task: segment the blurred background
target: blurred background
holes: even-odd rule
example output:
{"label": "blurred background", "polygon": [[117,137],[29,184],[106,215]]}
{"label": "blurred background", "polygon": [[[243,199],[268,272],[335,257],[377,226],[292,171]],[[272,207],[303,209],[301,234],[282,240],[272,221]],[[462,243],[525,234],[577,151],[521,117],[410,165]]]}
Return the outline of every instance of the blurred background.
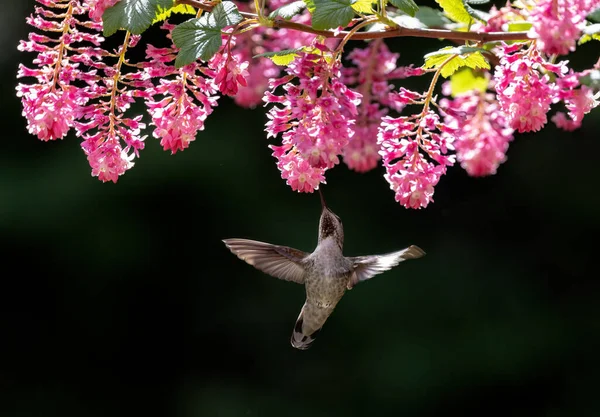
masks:
{"label": "blurred background", "polygon": [[[264,275],[231,255],[220,240],[229,237],[251,238],[311,251],[316,244],[320,205],[318,196],[292,192],[280,177],[264,135],[265,109],[243,110],[224,98],[191,148],[172,157],[150,136],[136,166],[113,184],[92,179],[89,166],[75,136],[46,144],[29,135],[14,88],[18,61],[31,62],[31,56],[15,50],[29,30],[23,18],[34,10],[32,0],[4,3],[0,21],[0,85],[4,148],[0,154],[0,225],[2,269],[0,291],[0,417],[78,417],[152,415],[176,417],[217,416],[435,416],[459,413],[464,416],[597,416],[599,302],[597,239],[600,228],[597,160],[600,153],[600,113],[597,109],[577,132],[567,133],[548,127],[538,134],[517,135],[508,152],[508,160],[494,177],[473,179],[457,166],[436,187],[435,202],[423,210],[406,210],[395,202],[380,168],[362,176],[341,165],[329,172],[324,192],[330,206],[344,220],[347,256],[388,252],[416,243],[428,253],[425,258],[405,263],[347,293],[309,351],[296,351],[288,341],[304,298],[303,287]],[[440,48],[436,40],[398,39],[388,45],[402,54],[398,64],[421,63],[422,54]],[[598,57],[597,44],[588,43],[569,59],[577,70],[590,66]]]}

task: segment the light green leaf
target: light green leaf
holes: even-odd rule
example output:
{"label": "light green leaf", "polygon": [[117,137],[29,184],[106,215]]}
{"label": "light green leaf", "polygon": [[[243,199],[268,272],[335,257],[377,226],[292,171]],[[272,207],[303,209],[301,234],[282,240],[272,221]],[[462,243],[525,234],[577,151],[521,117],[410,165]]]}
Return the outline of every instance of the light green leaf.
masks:
{"label": "light green leaf", "polygon": [[508,23],[508,30],[509,32],[513,32],[528,31],[532,26],[532,24],[528,22],[524,21],[519,21],[517,22],[512,22]]}
{"label": "light green leaf", "polygon": [[307,7],[307,8],[311,14],[313,13],[315,9],[315,5],[313,0],[303,0]]}
{"label": "light green leaf", "polygon": [[418,12],[419,8],[416,3],[412,0],[389,0],[389,2],[403,12],[410,16],[415,17],[416,13]]}
{"label": "light green leaf", "polygon": [[463,93],[475,90],[482,92],[486,92],[489,82],[487,78],[479,74],[475,74],[473,70],[469,68],[462,68],[450,76],[451,95],[455,97]]}
{"label": "light green leaf", "polygon": [[196,15],[196,10],[192,6],[180,4],[167,9],[160,7],[157,8],[157,13],[152,23],[153,24],[167,19],[174,13]]}
{"label": "light green leaf", "polygon": [[276,65],[280,65],[282,66],[287,65],[293,61],[296,56],[298,56],[298,52],[302,51],[305,48],[303,47],[299,48],[289,49],[273,52],[269,52],[260,54],[254,56],[254,58],[262,57],[266,57],[272,60]]}
{"label": "light green leaf", "polygon": [[472,8],[465,2],[467,0],[435,0],[442,8],[448,17],[458,23],[470,24],[475,19],[480,20],[485,22],[487,18],[487,14]]}
{"label": "light green leaf", "polygon": [[312,14],[312,27],[319,30],[332,29],[336,28],[340,26],[345,27],[351,20],[354,17],[355,13],[351,6],[356,0],[313,0],[315,8],[314,12]]}
{"label": "light green leaf", "polygon": [[352,9],[358,13],[368,14],[372,14],[373,12],[372,5],[373,1],[371,0],[357,0],[351,5]]}
{"label": "light green leaf", "polygon": [[307,7],[304,1],[300,0],[280,7],[272,12],[268,17],[273,20],[278,17],[282,18],[286,20],[290,20],[294,16],[299,14]]}
{"label": "light green leaf", "polygon": [[173,0],[121,0],[113,6],[105,10],[103,17],[103,33],[106,37],[110,36],[120,29],[124,29],[134,34],[138,35],[145,31],[152,23],[160,9],[158,8],[167,9],[173,6]]}
{"label": "light green leaf", "polygon": [[442,8],[447,16],[455,22],[464,23],[468,24],[472,21],[472,17],[469,14],[465,8],[462,0],[435,0]]}
{"label": "light green leaf", "polygon": [[461,47],[445,47],[438,51],[425,55],[425,62],[423,66],[424,69],[433,68],[439,68],[450,58],[452,59],[446,63],[441,70],[441,75],[447,78],[459,69],[466,66],[467,67],[475,69],[481,68],[490,69],[489,63],[485,59],[481,53],[484,49],[463,46]]}
{"label": "light green leaf", "polygon": [[452,22],[440,11],[431,7],[427,7],[421,6],[415,15],[415,18],[422,22],[426,27],[431,28],[442,28],[447,24]]}
{"label": "light green leaf", "polygon": [[581,45],[588,42],[592,40],[600,40],[600,22],[599,24],[595,24],[587,26],[583,29],[583,34],[579,40],[577,44]]}

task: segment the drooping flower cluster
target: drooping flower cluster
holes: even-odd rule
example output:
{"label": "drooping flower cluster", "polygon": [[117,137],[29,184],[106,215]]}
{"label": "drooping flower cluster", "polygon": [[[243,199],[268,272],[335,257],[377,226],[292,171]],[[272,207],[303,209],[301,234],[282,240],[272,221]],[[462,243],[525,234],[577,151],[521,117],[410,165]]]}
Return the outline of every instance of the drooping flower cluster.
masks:
{"label": "drooping flower cluster", "polygon": [[596,8],[600,6],[600,1],[596,0],[538,0],[530,14],[530,20],[533,26],[530,32],[530,36],[537,39],[537,48],[545,53],[549,55],[565,55],[575,50],[577,42],[585,25],[585,17]]}
{"label": "drooping flower cluster", "polygon": [[[176,57],[177,51],[173,46],[165,48],[157,48],[149,44],[146,53],[148,60],[144,65],[144,79],[159,78],[159,83],[156,87],[152,87],[147,91],[146,104],[154,126],[153,136],[159,140],[164,150],[169,150],[174,154],[189,147],[190,142],[194,141],[198,132],[204,130],[206,119],[212,112],[217,103],[215,80],[203,77],[202,73],[210,71],[198,61],[178,69],[174,67],[173,62]],[[161,27],[170,32],[175,26],[166,22]],[[157,101],[156,96],[163,97]]]}
{"label": "drooping flower cluster", "polygon": [[[396,201],[408,208],[424,208],[433,200],[434,188],[446,171],[447,167],[455,163],[455,155],[448,155],[448,151],[453,150],[453,144],[457,130],[441,123],[439,116],[428,108],[426,104],[424,110],[419,114],[395,118],[387,116],[383,117],[378,136],[378,143],[381,147],[380,151],[386,171],[385,178],[394,192]],[[399,92],[392,94],[392,99],[402,105],[428,103],[426,95],[401,88]]]}
{"label": "drooping flower cluster", "polygon": [[312,192],[323,182],[325,171],[339,163],[339,158],[352,136],[360,95],[350,89],[340,81],[340,65],[338,61],[328,59],[329,49],[323,45],[317,43],[313,52],[301,52],[286,69],[288,75],[271,81],[272,91],[283,85],[284,95],[279,96],[269,92],[265,93],[264,102],[273,104],[267,115],[269,119],[266,125],[267,137],[274,137],[282,132],[282,146],[270,145],[277,160],[277,165],[287,183],[295,190],[302,192]]}
{"label": "drooping flower cluster", "polygon": [[[231,54],[239,62],[247,62],[251,64],[244,68],[246,85],[239,85],[237,94],[232,97],[239,106],[253,108],[261,103],[265,92],[269,87],[269,79],[278,77],[281,72],[280,67],[267,58],[254,58],[254,56],[270,51],[296,49],[313,43],[316,35],[309,33],[295,30],[283,29],[275,29],[268,27],[259,27],[252,31],[244,33],[236,37],[236,42],[231,48]],[[303,13],[293,16],[290,20],[295,23],[304,24],[310,24],[311,14],[305,9]],[[286,0],[273,0],[266,3],[268,10],[272,11],[290,2]],[[255,11],[253,1],[246,2],[240,1],[236,3],[241,11]],[[325,44],[331,47],[336,44],[338,40],[326,40]]]}
{"label": "drooping flower cluster", "polygon": [[[493,94],[483,91],[471,90],[451,99],[440,99],[440,105],[444,110],[444,120],[445,124],[455,130],[455,140],[453,144],[455,148],[457,159],[470,176],[484,176],[496,174],[498,166],[505,161],[509,143],[513,138],[513,129],[509,127],[505,115],[501,110]],[[444,83],[444,94],[450,95],[450,83]]]}
{"label": "drooping flower cluster", "polygon": [[[26,119],[28,131],[45,141],[63,138],[73,126],[81,105],[85,104],[88,99],[80,90],[70,84],[80,75],[79,64],[69,61],[70,48],[80,35],[80,23],[77,17],[84,13],[84,9],[77,3],[64,0],[50,1],[39,2],[48,8],[36,5],[35,14],[26,19],[27,23],[39,30],[59,33],[58,37],[47,36],[34,32],[30,33],[27,41],[21,41],[18,50],[37,53],[34,63],[38,68],[29,68],[20,63],[17,78],[34,77],[37,82],[27,84],[21,83],[17,85],[17,95],[21,98],[23,106],[23,115]],[[100,35],[85,33],[87,39],[97,45],[104,40]],[[53,12],[50,8],[59,9]]]}
{"label": "drooping flower cluster", "polygon": [[[131,64],[125,56],[128,49],[135,47],[141,37],[127,34],[123,43],[116,51],[110,52],[102,48],[103,41],[101,15],[106,8],[116,4],[115,0],[38,0],[44,7],[38,5],[28,22],[37,29],[58,34],[58,36],[30,33],[28,42],[21,42],[20,50],[39,54],[33,62],[39,66],[33,69],[21,65],[17,77],[36,77],[37,83],[21,84],[17,85],[17,95],[22,99],[24,115],[28,121],[28,130],[43,140],[64,138],[72,126],[82,141],[81,145],[92,169],[92,175],[103,181],[117,181],[120,175],[133,166],[133,161],[144,147],[145,137],[141,133],[146,126],[140,114],[130,117],[126,115],[137,98],[145,99],[154,127],[153,135],[161,140],[163,148],[173,153],[187,148],[198,132],[204,129],[204,122],[216,104],[216,77],[225,94],[232,93],[237,83],[242,83],[244,74],[233,59],[215,57],[213,70],[199,62],[177,69],[173,62],[178,52],[174,47],[158,48],[147,45],[147,62]],[[170,32],[175,26],[164,22],[163,28]],[[92,21],[85,20],[88,13]],[[153,79],[159,79],[157,86]]]}
{"label": "drooping flower cluster", "polygon": [[581,127],[584,115],[588,113],[600,104],[592,89],[585,85],[581,85],[580,80],[592,71],[588,70],[581,73],[576,73],[572,71],[566,76],[556,81],[559,88],[559,97],[564,103],[568,111],[568,115],[563,112],[558,112],[552,117],[552,121],[560,128],[567,131],[572,131]]}
{"label": "drooping flower cluster", "polygon": [[557,85],[551,81],[549,72],[560,78],[567,70],[566,63],[552,64],[545,61],[536,49],[532,48],[524,52],[520,49],[524,46],[518,43],[501,48],[501,62],[496,68],[494,78],[498,101],[502,109],[506,114],[511,127],[521,133],[540,130],[547,123],[547,114],[552,103],[559,99]]}
{"label": "drooping flower cluster", "polygon": [[[366,172],[376,167],[380,158],[378,151],[377,136],[382,117],[388,114],[388,107],[397,103],[388,99],[390,91],[394,88],[390,81],[397,79],[402,79],[410,76],[423,74],[423,70],[419,68],[405,67],[397,67],[396,62],[400,54],[391,53],[385,43],[381,40],[375,40],[365,48],[355,48],[348,55],[348,59],[356,66],[343,68],[341,81],[350,86],[356,85],[356,89],[363,97],[358,110],[358,115],[354,129],[354,134],[348,145],[344,147],[343,158],[348,167],[359,172]],[[397,112],[402,108],[395,108]]]}
{"label": "drooping flower cluster", "polygon": [[[34,80],[17,86],[29,132],[45,141],[63,138],[73,127],[94,174],[102,181],[115,181],[130,167],[144,145],[142,114],[131,114],[133,103],[144,101],[151,119],[152,134],[165,150],[173,154],[188,148],[217,104],[218,94],[231,97],[239,106],[254,107],[263,100],[268,107],[267,137],[281,135],[281,145],[270,145],[282,177],[295,191],[312,192],[325,182],[325,172],[343,160],[349,168],[359,172],[371,171],[382,159],[388,181],[397,201],[409,208],[426,207],[432,199],[435,186],[456,158],[471,176],[493,175],[503,161],[514,132],[539,131],[546,123],[551,105],[563,101],[567,111],[555,113],[551,121],[564,130],[580,128],[584,115],[599,104],[598,84],[600,60],[592,70],[577,72],[567,67],[568,61],[555,63],[555,56],[573,51],[585,30],[587,40],[599,35],[590,12],[600,5],[600,0],[545,0],[508,2],[501,9],[491,7],[489,19],[476,21],[458,14],[452,18],[470,33],[465,35],[449,25],[443,30],[455,39],[478,40],[463,46],[443,48],[426,56],[423,68],[397,67],[398,53],[392,53],[378,34],[389,30],[390,19],[357,2],[339,14],[329,12],[327,1],[311,4],[282,0],[197,3],[201,16],[178,27],[165,22],[162,27],[171,43],[168,47],[145,46],[146,60],[130,62],[128,51],[136,47],[141,37],[126,31],[122,45],[109,52],[101,34],[103,14],[120,0],[37,0],[38,6],[27,22],[37,30],[18,49],[36,54],[32,67],[19,66],[18,77]],[[496,67],[490,86],[466,78],[451,78],[458,87],[453,98],[438,100],[434,93],[439,77],[455,76],[459,68],[468,67],[485,72],[491,63]],[[180,6],[164,11],[161,1],[151,0],[133,14],[126,13],[119,24],[137,34],[138,26],[183,10]],[[392,85],[396,80],[434,73],[428,92],[420,93]],[[409,35],[429,26],[426,19],[393,16]],[[373,39],[370,43],[347,54],[348,68],[342,67],[342,53],[349,38]],[[405,116],[406,106],[420,106],[420,111]],[[512,32],[520,26],[532,25],[530,32]],[[277,51],[272,60],[257,55]],[[191,63],[176,69],[175,62]],[[487,86],[497,94],[482,92]]]}

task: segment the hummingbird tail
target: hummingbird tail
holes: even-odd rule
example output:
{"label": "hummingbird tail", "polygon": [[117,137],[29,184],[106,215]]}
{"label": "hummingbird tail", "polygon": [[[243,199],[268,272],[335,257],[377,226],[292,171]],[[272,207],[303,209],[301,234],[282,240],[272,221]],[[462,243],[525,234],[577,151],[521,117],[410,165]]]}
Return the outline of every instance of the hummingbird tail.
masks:
{"label": "hummingbird tail", "polygon": [[330,313],[323,311],[312,311],[315,310],[325,310],[305,303],[296,322],[291,338],[291,345],[295,348],[302,350],[306,350],[311,346],[322,327],[322,326]]}

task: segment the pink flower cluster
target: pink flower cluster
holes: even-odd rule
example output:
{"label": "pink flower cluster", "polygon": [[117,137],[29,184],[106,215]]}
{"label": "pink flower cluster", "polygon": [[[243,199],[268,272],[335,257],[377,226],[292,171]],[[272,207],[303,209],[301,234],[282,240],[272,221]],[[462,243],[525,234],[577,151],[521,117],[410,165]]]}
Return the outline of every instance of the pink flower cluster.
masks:
{"label": "pink flower cluster", "polygon": [[[376,167],[380,158],[378,151],[377,136],[382,117],[389,113],[387,106],[395,104],[388,99],[389,94],[393,87],[390,80],[406,78],[410,76],[423,74],[423,70],[419,68],[405,67],[397,67],[396,62],[400,54],[390,52],[385,43],[380,39],[372,42],[365,48],[355,48],[348,54],[348,58],[355,66],[342,68],[342,82],[350,86],[357,85],[356,89],[362,96],[362,100],[358,110],[358,115],[354,129],[354,134],[343,151],[343,158],[348,167],[359,172],[366,172]],[[401,111],[401,107],[394,110]]]}
{"label": "pink flower cluster", "polygon": [[[420,208],[425,207],[433,200],[434,188],[446,171],[447,167],[455,163],[455,155],[448,155],[448,151],[453,150],[453,144],[457,130],[441,123],[437,114],[427,109],[427,104],[422,113],[410,116],[395,118],[387,116],[383,118],[379,129],[378,142],[381,147],[380,151],[386,171],[385,178],[394,192],[396,201],[408,208]],[[407,90],[402,89],[392,97],[400,104],[414,104],[426,100],[425,95]]]}
{"label": "pink flower cluster", "polygon": [[[148,61],[144,63],[144,79],[160,78],[158,86],[149,88],[147,92],[146,104],[154,126],[153,136],[159,140],[164,150],[169,150],[174,154],[189,147],[190,142],[194,141],[198,132],[205,129],[205,121],[217,104],[217,88],[213,79],[203,77],[204,72],[215,73],[198,61],[178,69],[174,67],[173,62],[176,57],[177,51],[173,45],[166,48],[157,48],[149,44],[146,51]],[[175,26],[166,22],[162,26],[163,30],[171,31]],[[160,101],[154,98],[161,95]]]}
{"label": "pink flower cluster", "polygon": [[[499,165],[505,161],[509,142],[513,140],[513,129],[508,126],[508,122],[493,94],[472,90],[453,99],[440,99],[440,105],[444,110],[445,115],[444,120],[445,124],[455,130],[456,138],[454,142],[457,159],[470,176],[481,176],[494,175]],[[444,94],[450,95],[448,82],[444,86]]]}
{"label": "pink flower cluster", "polygon": [[274,137],[282,132],[282,146],[270,145],[277,160],[277,165],[287,183],[294,190],[301,192],[313,192],[320,184],[325,182],[324,175],[325,171],[339,163],[339,156],[353,135],[353,127],[361,95],[350,89],[340,81],[340,65],[338,61],[329,62],[325,55],[332,53],[323,45],[317,44],[314,53],[300,52],[293,62],[285,69],[288,75],[271,81],[272,91],[283,85],[284,95],[279,96],[269,92],[265,93],[264,101],[273,105],[267,115],[269,119],[266,125],[267,137]]}
{"label": "pink flower cluster", "polygon": [[592,89],[585,85],[580,85],[580,79],[590,73],[591,69],[580,73],[576,73],[571,70],[569,74],[557,80],[557,84],[559,88],[559,97],[565,104],[568,111],[568,115],[563,112],[558,112],[552,117],[552,121],[560,128],[567,131],[572,131],[581,127],[582,121],[585,114],[589,113],[592,109],[600,104]]}
{"label": "pink flower cluster", "polygon": [[[132,65],[125,57],[126,51],[136,46],[141,36],[126,35],[126,40],[116,51],[110,52],[103,49],[101,16],[105,9],[115,4],[115,0],[37,0],[45,7],[37,6],[34,15],[26,20],[36,29],[57,34],[53,37],[31,32],[28,41],[21,41],[19,50],[37,53],[34,63],[38,68],[19,67],[18,77],[34,77],[37,82],[17,85],[17,95],[21,97],[28,130],[44,141],[63,138],[72,127],[83,140],[81,145],[92,169],[92,175],[103,181],[117,181],[119,176],[133,166],[133,161],[144,147],[145,137],[140,133],[146,126],[140,114],[132,117],[125,116],[137,98],[145,99],[154,127],[153,135],[161,140],[163,148],[174,153],[187,148],[198,132],[204,129],[204,122],[216,104],[217,84],[224,94],[235,94],[238,84],[244,84],[245,64],[241,64],[233,57],[217,55],[213,60],[213,69],[198,62],[179,69],[173,67],[177,51],[173,45],[168,48],[147,47],[147,61]],[[174,26],[166,23],[162,27],[170,32]],[[84,20],[86,13],[92,18],[92,22]],[[152,81],[158,78],[158,86]]]}
{"label": "pink flower cluster", "polygon": [[561,77],[567,70],[566,63],[552,64],[545,61],[536,49],[531,48],[526,51],[522,51],[523,44],[516,43],[509,46],[504,46],[499,52],[501,56],[500,65],[496,66],[494,77],[498,101],[502,109],[506,114],[511,127],[521,133],[540,130],[547,123],[547,114],[552,103],[559,99],[558,89],[555,83],[551,82],[549,72]]}
{"label": "pink flower cluster", "polygon": [[596,0],[539,0],[535,5],[530,15],[530,20],[533,26],[530,32],[530,36],[537,39],[537,47],[542,51],[549,55],[564,55],[575,50],[577,42],[585,25],[585,17],[596,8],[600,6],[600,1]]}

